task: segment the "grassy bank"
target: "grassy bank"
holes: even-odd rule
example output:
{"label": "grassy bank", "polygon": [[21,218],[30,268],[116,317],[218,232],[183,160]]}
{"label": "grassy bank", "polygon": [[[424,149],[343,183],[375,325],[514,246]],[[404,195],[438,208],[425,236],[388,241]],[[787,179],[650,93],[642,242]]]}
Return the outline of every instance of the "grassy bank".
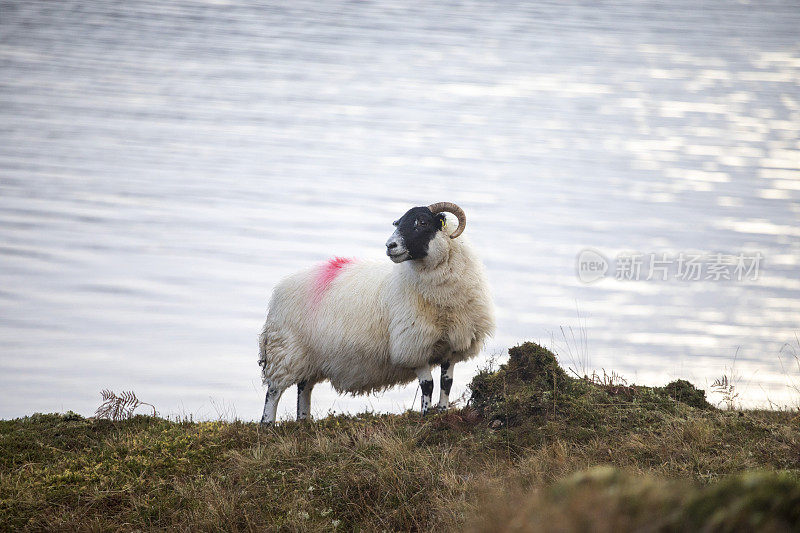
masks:
{"label": "grassy bank", "polygon": [[570,377],[558,366],[552,354],[533,343],[510,349],[510,361],[495,372],[482,372],[473,380],[470,406],[420,420],[419,414],[339,416],[304,424],[289,422],[265,430],[252,423],[224,422],[179,423],[143,416],[120,422],[82,418],[77,415],[38,415],[0,423],[0,525],[5,529],[98,530],[175,529],[182,530],[413,530],[540,531],[545,526],[574,530],[680,530],[745,531],[757,527],[779,532],[800,525],[800,422],[795,411],[719,411],[706,403],[703,393],[684,381],[661,387],[641,387],[608,380]]}

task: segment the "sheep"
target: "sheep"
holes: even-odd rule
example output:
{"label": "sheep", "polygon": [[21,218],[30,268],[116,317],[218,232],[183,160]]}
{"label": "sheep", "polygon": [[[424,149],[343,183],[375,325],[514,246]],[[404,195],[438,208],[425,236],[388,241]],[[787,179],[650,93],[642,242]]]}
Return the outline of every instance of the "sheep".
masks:
{"label": "sheep", "polygon": [[[309,415],[312,387],[327,379],[339,393],[365,394],[418,380],[422,393],[421,412],[423,416],[429,412],[433,390],[432,366],[439,365],[441,369],[439,402],[435,408],[443,410],[448,407],[455,363],[471,359],[480,352],[487,337],[494,333],[494,311],[483,266],[464,237],[458,238],[465,229],[466,217],[462,209],[451,202],[441,202],[425,207],[414,207],[393,223],[396,229],[386,243],[386,253],[393,263],[337,258],[287,277],[276,286],[270,299],[267,317],[259,338],[259,363],[264,384],[268,387],[261,424],[275,423],[278,402],[287,387],[297,384],[297,420],[303,420]],[[457,215],[457,227],[444,215],[445,211]]]}

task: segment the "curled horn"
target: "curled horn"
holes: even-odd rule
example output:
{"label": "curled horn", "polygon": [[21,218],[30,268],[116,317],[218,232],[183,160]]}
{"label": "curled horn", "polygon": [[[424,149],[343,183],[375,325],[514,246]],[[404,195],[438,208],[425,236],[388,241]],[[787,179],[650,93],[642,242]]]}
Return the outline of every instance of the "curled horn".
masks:
{"label": "curled horn", "polygon": [[457,217],[459,224],[455,231],[450,236],[451,240],[457,237],[464,231],[466,224],[466,216],[463,210],[455,204],[450,202],[438,202],[428,206],[429,209],[434,215],[443,212],[448,212],[453,214]]}

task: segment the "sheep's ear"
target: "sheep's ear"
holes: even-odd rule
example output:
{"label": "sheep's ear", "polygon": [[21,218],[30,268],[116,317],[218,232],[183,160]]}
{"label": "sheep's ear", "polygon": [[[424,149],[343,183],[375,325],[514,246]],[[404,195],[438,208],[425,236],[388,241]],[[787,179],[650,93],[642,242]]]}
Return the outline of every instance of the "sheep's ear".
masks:
{"label": "sheep's ear", "polygon": [[443,213],[439,213],[436,217],[439,221],[439,224],[440,228],[438,229],[444,229],[444,228],[446,224],[446,217]]}

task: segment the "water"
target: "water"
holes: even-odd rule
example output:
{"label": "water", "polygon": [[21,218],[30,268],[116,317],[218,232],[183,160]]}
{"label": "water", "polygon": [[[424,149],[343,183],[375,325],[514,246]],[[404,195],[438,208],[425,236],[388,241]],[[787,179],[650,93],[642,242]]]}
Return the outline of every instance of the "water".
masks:
{"label": "water", "polygon": [[[706,387],[732,366],[745,405],[796,402],[787,385],[800,383],[800,368],[790,366],[800,323],[800,3],[664,2],[559,3],[471,2],[406,6],[389,2],[303,2],[266,6],[231,1],[119,2],[0,2],[0,7],[0,418],[68,409],[91,415],[103,388],[134,391],[164,414],[258,418],[263,400],[256,361],[256,340],[271,289],[283,275],[333,255],[384,259],[382,248],[393,221],[409,207],[448,199],[463,206],[470,220],[467,232],[486,261],[497,305],[499,330],[479,360],[456,369],[455,393],[461,393],[476,368],[517,341],[532,339],[555,347],[567,365],[618,371],[632,381],[657,384],[682,376]],[[588,246],[613,259],[619,252],[763,253],[759,279],[739,281],[579,281],[575,256]],[[405,409],[415,400],[414,385],[371,397],[338,397],[326,386],[316,388],[313,412]],[[280,409],[288,417],[294,402],[290,393]]]}

